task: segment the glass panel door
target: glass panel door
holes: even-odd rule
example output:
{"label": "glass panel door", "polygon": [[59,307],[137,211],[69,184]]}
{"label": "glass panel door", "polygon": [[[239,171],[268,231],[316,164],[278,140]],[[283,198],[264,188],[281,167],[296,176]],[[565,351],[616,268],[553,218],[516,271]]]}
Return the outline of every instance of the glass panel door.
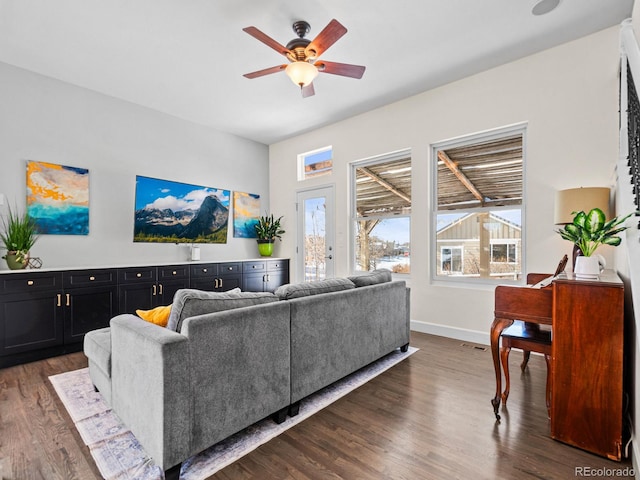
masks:
{"label": "glass panel door", "polygon": [[308,282],[334,277],[334,263],[335,259],[333,225],[333,186],[297,192],[298,230],[297,263],[298,267],[297,276],[298,280]]}

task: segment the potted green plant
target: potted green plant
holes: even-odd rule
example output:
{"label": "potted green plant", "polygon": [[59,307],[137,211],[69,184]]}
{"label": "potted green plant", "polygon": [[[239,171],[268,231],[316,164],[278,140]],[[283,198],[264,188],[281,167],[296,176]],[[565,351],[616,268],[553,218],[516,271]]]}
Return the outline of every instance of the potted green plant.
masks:
{"label": "potted green plant", "polygon": [[27,266],[29,258],[29,252],[38,238],[35,223],[28,213],[20,214],[8,207],[8,213],[6,218],[2,218],[2,223],[3,231],[0,235],[2,241],[7,252],[4,257],[10,269],[22,269]]}
{"label": "potted green plant", "polygon": [[[580,250],[581,255],[575,258],[574,270],[577,275],[590,276],[596,276],[599,272],[598,258],[588,261],[583,259],[592,257],[599,246],[603,244],[617,247],[623,240],[617,235],[628,228],[620,225],[634,213],[631,213],[621,218],[616,217],[606,222],[605,213],[600,208],[595,208],[586,213],[584,211],[572,212],[574,216],[572,223],[565,225],[563,229],[557,231],[563,239],[570,241]],[[579,267],[578,263],[585,264]]]}
{"label": "potted green plant", "polygon": [[255,226],[255,229],[257,237],[258,249],[261,256],[271,256],[273,252],[273,244],[276,238],[281,240],[281,235],[286,232],[281,227],[282,216],[276,219],[273,214],[259,217],[258,222]]}

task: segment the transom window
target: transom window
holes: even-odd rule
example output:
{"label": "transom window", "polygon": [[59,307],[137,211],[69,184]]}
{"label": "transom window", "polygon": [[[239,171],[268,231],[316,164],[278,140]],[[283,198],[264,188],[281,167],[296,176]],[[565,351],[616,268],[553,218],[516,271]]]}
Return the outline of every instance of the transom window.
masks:
{"label": "transom window", "polygon": [[432,145],[432,154],[435,161],[434,174],[433,248],[432,278],[456,281],[518,280],[522,276],[523,240],[523,178],[524,150],[526,126],[519,125]]}
{"label": "transom window", "polygon": [[332,162],[332,147],[328,146],[320,149],[298,155],[298,180],[300,181],[325,175],[331,174],[333,165]]}

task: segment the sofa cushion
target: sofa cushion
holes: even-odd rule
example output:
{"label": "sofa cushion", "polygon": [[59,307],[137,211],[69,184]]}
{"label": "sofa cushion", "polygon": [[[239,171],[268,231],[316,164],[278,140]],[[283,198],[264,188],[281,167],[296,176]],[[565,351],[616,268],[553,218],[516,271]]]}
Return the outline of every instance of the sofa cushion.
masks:
{"label": "sofa cushion", "polygon": [[353,282],[345,278],[333,278],[319,281],[295,284],[288,284],[280,286],[276,289],[275,293],[281,300],[285,300],[319,294],[345,290],[356,288]]}
{"label": "sofa cushion", "polygon": [[149,310],[143,310],[139,309],[135,311],[137,315],[144,320],[157,325],[164,327],[167,325],[171,309],[171,304],[166,306],[159,306],[153,309]]}
{"label": "sofa cushion", "polygon": [[111,378],[111,335],[109,327],[98,329],[85,333],[83,350],[85,354],[95,365],[99,367],[107,378]]}
{"label": "sofa cushion", "polygon": [[378,269],[368,272],[364,272],[357,275],[346,277],[354,283],[356,287],[368,286],[392,281],[391,271],[387,269]]}
{"label": "sofa cushion", "polygon": [[175,293],[167,328],[175,331],[180,332],[184,319],[199,315],[277,301],[279,300],[273,293],[265,292],[241,292],[239,288],[225,292],[211,292],[192,289],[180,289]]}

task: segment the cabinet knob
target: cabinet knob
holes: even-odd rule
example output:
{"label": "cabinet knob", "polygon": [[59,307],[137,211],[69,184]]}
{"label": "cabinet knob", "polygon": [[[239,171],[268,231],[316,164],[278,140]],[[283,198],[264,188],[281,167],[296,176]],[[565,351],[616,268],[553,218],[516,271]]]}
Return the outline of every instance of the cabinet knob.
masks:
{"label": "cabinet knob", "polygon": [[177,272],[176,271],[172,271],[172,275],[177,275]]}
{"label": "cabinet knob", "polygon": [[203,270],[204,273],[207,273],[208,270],[205,268]]}
{"label": "cabinet knob", "polygon": [[230,266],[229,268],[228,266],[228,270],[231,271],[233,270],[233,267]]}
{"label": "cabinet knob", "polygon": [[30,286],[34,285],[34,281],[33,280],[29,280],[28,279],[27,284]]}
{"label": "cabinet knob", "polygon": [[139,278],[143,275],[141,273],[137,273],[136,276],[137,277]]}
{"label": "cabinet knob", "polygon": [[251,267],[254,269],[257,267],[254,265]]}
{"label": "cabinet knob", "polygon": [[89,279],[90,281],[94,281],[95,279],[95,277],[94,276],[90,276]]}

